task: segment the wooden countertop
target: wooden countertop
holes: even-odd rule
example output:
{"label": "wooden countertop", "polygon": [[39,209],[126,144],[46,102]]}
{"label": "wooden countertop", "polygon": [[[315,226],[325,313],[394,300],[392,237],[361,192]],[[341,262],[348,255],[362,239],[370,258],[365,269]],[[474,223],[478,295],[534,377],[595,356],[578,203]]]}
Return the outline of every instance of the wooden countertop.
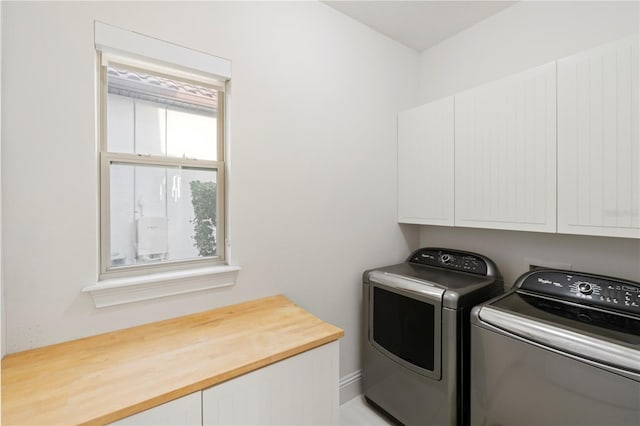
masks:
{"label": "wooden countertop", "polygon": [[8,355],[2,361],[2,425],[40,425],[105,424],[203,389],[340,338],[345,334],[342,330],[319,319],[280,295],[168,320]]}

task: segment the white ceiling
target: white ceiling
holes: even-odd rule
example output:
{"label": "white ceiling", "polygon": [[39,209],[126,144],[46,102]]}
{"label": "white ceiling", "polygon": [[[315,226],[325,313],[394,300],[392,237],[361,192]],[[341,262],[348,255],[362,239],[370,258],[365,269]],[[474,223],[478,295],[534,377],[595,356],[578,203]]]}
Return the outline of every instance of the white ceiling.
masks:
{"label": "white ceiling", "polygon": [[323,1],[329,6],[405,45],[420,52],[430,47],[515,3],[515,1],[435,1],[431,0],[415,1],[396,0],[392,1],[374,1],[361,0],[357,1]]}

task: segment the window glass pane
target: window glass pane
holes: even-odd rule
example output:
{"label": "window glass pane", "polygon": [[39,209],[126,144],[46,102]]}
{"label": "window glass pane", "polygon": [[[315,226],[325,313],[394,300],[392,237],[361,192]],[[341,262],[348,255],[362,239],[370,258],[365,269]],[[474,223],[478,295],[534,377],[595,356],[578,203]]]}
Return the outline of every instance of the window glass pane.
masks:
{"label": "window glass pane", "polygon": [[146,154],[193,158],[217,161],[217,140],[218,90],[194,83],[133,70],[118,65],[107,67],[107,82],[108,90],[107,113],[108,126],[107,131],[107,150],[111,152]]}
{"label": "window glass pane", "polygon": [[107,101],[107,131],[109,148],[116,152],[126,152],[130,153],[134,152],[134,103],[133,99],[113,94],[109,94]]}
{"label": "window glass pane", "polygon": [[217,156],[217,146],[216,142],[217,134],[217,121],[208,116],[191,113],[187,111],[168,108],[166,112],[167,133],[166,136],[168,156],[216,160]]}
{"label": "window glass pane", "polygon": [[134,99],[134,121],[135,125],[134,150],[130,152],[155,155],[165,155],[166,151],[166,112],[164,106],[136,99]]}
{"label": "window glass pane", "polygon": [[111,164],[110,169],[111,267],[169,261],[195,259],[217,255],[217,208],[217,171],[209,169],[192,169],[123,164]]}

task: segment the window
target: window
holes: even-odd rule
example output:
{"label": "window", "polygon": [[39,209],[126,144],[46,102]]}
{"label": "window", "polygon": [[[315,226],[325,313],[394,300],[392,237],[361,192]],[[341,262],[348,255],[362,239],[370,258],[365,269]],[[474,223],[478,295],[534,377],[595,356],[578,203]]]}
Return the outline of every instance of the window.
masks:
{"label": "window", "polygon": [[225,176],[224,151],[225,109],[224,82],[205,75],[189,73],[178,67],[174,68],[161,64],[102,53],[101,57],[100,82],[101,129],[100,133],[101,277],[113,277],[224,263],[225,257]]}

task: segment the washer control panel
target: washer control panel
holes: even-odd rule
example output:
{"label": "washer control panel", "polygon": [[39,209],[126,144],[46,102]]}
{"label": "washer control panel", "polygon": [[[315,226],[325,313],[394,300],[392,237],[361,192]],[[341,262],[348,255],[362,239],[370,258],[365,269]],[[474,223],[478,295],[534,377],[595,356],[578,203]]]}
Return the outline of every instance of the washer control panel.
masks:
{"label": "washer control panel", "polygon": [[472,253],[433,248],[424,248],[416,251],[406,260],[410,263],[444,268],[481,275],[487,275],[488,269],[487,262],[481,257]]}
{"label": "washer control panel", "polygon": [[601,276],[563,271],[544,270],[531,273],[522,280],[518,281],[515,286],[522,289],[567,300],[640,315],[640,283]]}

